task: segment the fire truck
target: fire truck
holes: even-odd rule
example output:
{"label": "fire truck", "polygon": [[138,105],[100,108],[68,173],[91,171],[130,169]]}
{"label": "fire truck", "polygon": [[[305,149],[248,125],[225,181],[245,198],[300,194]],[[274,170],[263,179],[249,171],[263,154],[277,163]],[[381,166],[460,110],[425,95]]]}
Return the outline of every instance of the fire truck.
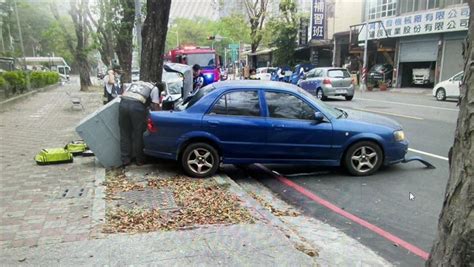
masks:
{"label": "fire truck", "polygon": [[221,58],[217,55],[215,50],[208,47],[186,46],[181,46],[183,47],[176,48],[169,51],[165,58],[167,60],[174,63],[178,63],[185,64],[191,66],[196,64],[200,65],[202,73],[204,77],[204,85],[210,84],[216,82],[220,80],[220,72]]}

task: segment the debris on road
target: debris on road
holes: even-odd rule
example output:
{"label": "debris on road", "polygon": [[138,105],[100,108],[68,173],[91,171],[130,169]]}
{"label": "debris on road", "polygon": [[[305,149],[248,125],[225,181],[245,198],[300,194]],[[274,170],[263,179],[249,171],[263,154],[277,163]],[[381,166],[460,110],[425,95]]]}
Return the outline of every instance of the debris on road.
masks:
{"label": "debris on road", "polygon": [[301,213],[297,211],[289,209],[281,210],[274,207],[261,197],[253,192],[249,192],[250,195],[256,200],[265,208],[270,211],[273,215],[278,216],[288,216],[295,217],[301,215]]}

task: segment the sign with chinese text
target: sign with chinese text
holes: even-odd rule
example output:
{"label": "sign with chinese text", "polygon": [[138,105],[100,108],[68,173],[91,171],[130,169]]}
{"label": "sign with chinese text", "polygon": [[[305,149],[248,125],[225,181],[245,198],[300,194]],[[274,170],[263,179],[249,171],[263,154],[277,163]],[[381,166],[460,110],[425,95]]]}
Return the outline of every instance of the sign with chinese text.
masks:
{"label": "sign with chinese text", "polygon": [[309,19],[305,19],[304,18],[300,19],[300,24],[298,40],[298,44],[299,46],[303,46],[307,45],[308,41],[308,35]]}
{"label": "sign with chinese text", "polygon": [[315,40],[320,40],[324,39],[325,27],[325,0],[313,0],[312,3],[312,39]]}
{"label": "sign with chinese text", "polygon": [[[382,23],[378,22],[369,23],[369,39],[378,39],[390,37],[400,37],[417,35],[435,33],[458,31],[464,31],[468,30],[470,12],[469,7],[466,5],[443,9],[433,10],[407,15],[381,19]],[[362,30],[358,40],[365,40],[365,29]]]}

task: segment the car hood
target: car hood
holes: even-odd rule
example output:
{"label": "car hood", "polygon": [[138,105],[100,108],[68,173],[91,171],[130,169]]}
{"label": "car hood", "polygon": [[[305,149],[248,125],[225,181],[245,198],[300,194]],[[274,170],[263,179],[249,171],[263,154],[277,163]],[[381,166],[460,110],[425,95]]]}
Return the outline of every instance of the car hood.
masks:
{"label": "car hood", "polygon": [[366,112],[354,110],[350,110],[348,109],[344,111],[346,111],[348,115],[347,119],[350,120],[368,123],[393,128],[391,129],[397,130],[402,129],[402,126],[397,122],[396,121],[386,117]]}

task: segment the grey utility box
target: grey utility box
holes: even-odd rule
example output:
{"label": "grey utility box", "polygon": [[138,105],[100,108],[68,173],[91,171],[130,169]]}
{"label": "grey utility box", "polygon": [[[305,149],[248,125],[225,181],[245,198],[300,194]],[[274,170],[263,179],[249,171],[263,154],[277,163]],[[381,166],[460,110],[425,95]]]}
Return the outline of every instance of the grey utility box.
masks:
{"label": "grey utility box", "polygon": [[115,98],[115,99],[88,116],[80,122],[76,128],[76,131],[94,153],[99,162],[106,168],[121,166],[120,145],[120,130],[118,121],[120,97]]}

